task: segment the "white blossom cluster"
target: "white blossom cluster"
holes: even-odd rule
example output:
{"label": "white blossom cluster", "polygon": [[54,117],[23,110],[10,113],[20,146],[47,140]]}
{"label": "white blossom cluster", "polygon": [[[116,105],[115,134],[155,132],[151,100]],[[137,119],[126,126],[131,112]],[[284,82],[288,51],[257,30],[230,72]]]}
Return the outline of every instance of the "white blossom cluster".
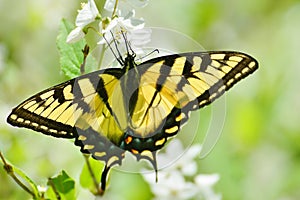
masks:
{"label": "white blossom cluster", "polygon": [[105,44],[114,40],[120,43],[124,43],[124,39],[121,32],[126,33],[126,39],[130,42],[132,49],[137,49],[141,47],[150,41],[151,31],[152,30],[144,28],[145,21],[141,18],[135,18],[135,7],[142,7],[147,6],[148,0],[116,0],[108,0],[105,2],[104,9],[112,14],[111,17],[107,17],[101,16],[97,7],[94,0],[88,0],[88,2],[82,5],[82,9],[79,11],[75,21],[76,27],[75,29],[71,31],[67,38],[67,43],[73,43],[78,41],[85,37],[85,33],[84,31],[92,22],[99,21],[99,25],[98,30],[101,36],[105,36],[105,39],[102,37],[98,44]]}
{"label": "white blossom cluster", "polygon": [[[213,187],[219,179],[219,175],[215,174],[197,174],[197,164],[195,160],[199,154],[201,150],[201,145],[193,145],[183,154],[184,150],[180,140],[174,139],[166,148],[166,152],[158,154],[157,161],[160,166],[164,166],[171,165],[159,171],[158,178],[158,183],[153,179],[154,173],[143,173],[144,179],[150,184],[151,190],[154,195],[154,200],[158,200],[162,199],[167,200],[189,200],[193,199],[198,200],[220,200],[222,195],[214,193]],[[183,155],[181,156],[178,159],[178,155]]]}

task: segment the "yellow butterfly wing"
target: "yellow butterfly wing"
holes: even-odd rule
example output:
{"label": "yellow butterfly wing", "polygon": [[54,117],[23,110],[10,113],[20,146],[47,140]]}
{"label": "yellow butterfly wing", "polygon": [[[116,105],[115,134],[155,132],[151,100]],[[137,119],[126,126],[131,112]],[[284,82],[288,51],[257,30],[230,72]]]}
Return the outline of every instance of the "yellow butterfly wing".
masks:
{"label": "yellow butterfly wing", "polygon": [[[258,64],[255,59],[245,54],[236,52],[194,52],[192,53],[178,54],[155,58],[137,66],[138,72],[140,75],[140,81],[137,100],[136,99],[134,110],[130,120],[129,127],[132,133],[133,139],[138,138],[136,144],[132,145],[128,148],[124,147],[126,149],[131,149],[134,147],[139,152],[146,150],[154,151],[161,148],[166,142],[168,137],[175,135],[188,118],[190,111],[197,109],[209,104],[240,80],[252,73],[258,68]],[[133,73],[137,73],[132,69]],[[144,144],[148,142],[148,146]]]}

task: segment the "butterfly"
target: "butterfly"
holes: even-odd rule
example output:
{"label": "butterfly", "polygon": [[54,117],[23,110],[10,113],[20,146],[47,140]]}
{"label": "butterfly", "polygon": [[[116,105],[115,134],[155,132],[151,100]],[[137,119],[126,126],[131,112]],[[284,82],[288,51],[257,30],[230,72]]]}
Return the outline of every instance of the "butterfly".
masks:
{"label": "butterfly", "polygon": [[135,53],[127,53],[126,58],[118,60],[122,63],[122,68],[108,68],[86,74],[49,88],[32,96],[13,109],[7,120],[10,125],[28,128],[49,135],[60,138],[75,138],[75,145],[80,147],[81,152],[89,154],[94,158],[106,162],[102,173],[101,182],[101,190],[105,191],[107,175],[113,165],[121,165],[126,151],[131,152],[138,160],[145,159],[149,161],[157,173],[156,154],[166,143],[169,138],[176,135],[182,126],[187,122],[190,112],[201,108],[211,103],[239,81],[258,69],[258,62],[253,58],[245,53],[230,51],[209,51],[205,52],[193,52],[169,55],[151,59],[140,64],[135,63]]}

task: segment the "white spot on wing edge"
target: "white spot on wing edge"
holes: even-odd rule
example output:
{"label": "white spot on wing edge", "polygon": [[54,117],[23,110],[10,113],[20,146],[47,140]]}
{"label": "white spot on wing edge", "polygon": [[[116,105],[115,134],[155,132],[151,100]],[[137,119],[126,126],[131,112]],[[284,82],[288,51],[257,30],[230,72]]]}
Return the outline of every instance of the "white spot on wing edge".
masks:
{"label": "white spot on wing edge", "polygon": [[82,147],[86,150],[89,150],[94,149],[95,146],[93,145],[84,145],[84,147]]}
{"label": "white spot on wing edge", "polygon": [[228,80],[229,81],[225,84],[228,86],[230,86],[234,81],[233,77],[232,79]]}
{"label": "white spot on wing edge", "polygon": [[243,69],[242,72],[243,74],[247,74],[245,73],[249,72],[249,67],[248,69],[247,67]]}
{"label": "white spot on wing edge", "polygon": [[47,130],[49,128],[47,126],[41,125],[40,128],[44,130]]}
{"label": "white spot on wing edge", "polygon": [[175,132],[178,131],[178,126],[173,126],[173,127],[165,129],[165,133],[169,133],[170,134]]}
{"label": "white spot on wing edge", "polygon": [[18,116],[14,114],[11,114],[10,117],[10,119],[15,120],[19,117]]}
{"label": "white spot on wing edge", "polygon": [[57,134],[59,132],[57,130],[53,129],[49,129],[49,132],[52,133]]}
{"label": "white spot on wing edge", "polygon": [[59,134],[65,135],[69,133],[65,131],[59,131]]}
{"label": "white spot on wing edge", "polygon": [[17,120],[16,121],[20,123],[24,122],[24,119],[22,118],[17,118]]}
{"label": "white spot on wing edge", "polygon": [[161,139],[156,141],[155,144],[157,146],[163,145],[166,141],[166,139],[164,138]]}
{"label": "white spot on wing edge", "polygon": [[237,73],[235,76],[235,80],[236,79],[240,78],[242,74],[241,73]]}
{"label": "white spot on wing edge", "polygon": [[255,61],[253,61],[248,64],[249,68],[253,68],[256,64]]}
{"label": "white spot on wing edge", "polygon": [[106,152],[95,152],[94,155],[98,157],[102,157],[106,155]]}
{"label": "white spot on wing edge", "polygon": [[31,125],[35,127],[38,127],[40,125],[38,123],[32,122]]}
{"label": "white spot on wing edge", "polygon": [[87,139],[85,136],[81,135],[78,137],[78,141],[79,140],[83,141]]}

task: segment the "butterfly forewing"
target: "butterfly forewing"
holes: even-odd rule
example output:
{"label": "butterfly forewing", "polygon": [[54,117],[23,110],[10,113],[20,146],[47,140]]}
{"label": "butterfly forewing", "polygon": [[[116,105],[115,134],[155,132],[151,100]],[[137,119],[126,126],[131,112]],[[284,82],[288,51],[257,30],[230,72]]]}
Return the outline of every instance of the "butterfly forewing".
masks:
{"label": "butterfly forewing", "polygon": [[[115,134],[115,130],[107,129],[106,124],[113,124],[106,121],[122,121],[121,127],[125,127],[124,114],[119,114],[120,106],[116,110],[117,116],[113,116],[110,103],[113,104],[117,104],[108,101],[112,91],[115,91],[115,86],[118,81],[116,77],[111,75],[112,71],[118,71],[114,70],[107,70],[107,74],[102,71],[94,72],[68,81],[45,90],[29,98],[14,109],[7,119],[10,124],[35,130],[52,136],[70,138],[75,137],[73,128],[77,126],[82,129],[86,129],[89,127],[96,127],[95,131],[101,132],[101,129],[105,129],[105,136],[108,136],[107,130],[111,130],[111,134]],[[97,122],[99,126],[95,125]]]}
{"label": "butterfly forewing", "polygon": [[[207,67],[201,67],[203,60],[200,63],[200,67],[196,74],[197,78],[209,84],[208,90],[207,89],[200,94],[197,99],[199,108],[209,104],[212,102],[239,81],[255,71],[258,67],[257,61],[251,57],[243,53],[233,52],[207,52],[209,53],[204,53],[202,58],[204,58]],[[206,78],[201,78],[201,75],[206,75]]]}
{"label": "butterfly forewing", "polygon": [[72,130],[74,123],[73,117],[76,110],[72,104],[73,100],[73,96],[71,90],[73,84],[73,80],[71,80],[53,87],[39,93],[28,99],[12,110],[12,112],[6,120],[11,124],[17,126],[29,128],[34,130],[39,131],[45,134],[50,135],[57,137],[70,138],[74,137]]}

